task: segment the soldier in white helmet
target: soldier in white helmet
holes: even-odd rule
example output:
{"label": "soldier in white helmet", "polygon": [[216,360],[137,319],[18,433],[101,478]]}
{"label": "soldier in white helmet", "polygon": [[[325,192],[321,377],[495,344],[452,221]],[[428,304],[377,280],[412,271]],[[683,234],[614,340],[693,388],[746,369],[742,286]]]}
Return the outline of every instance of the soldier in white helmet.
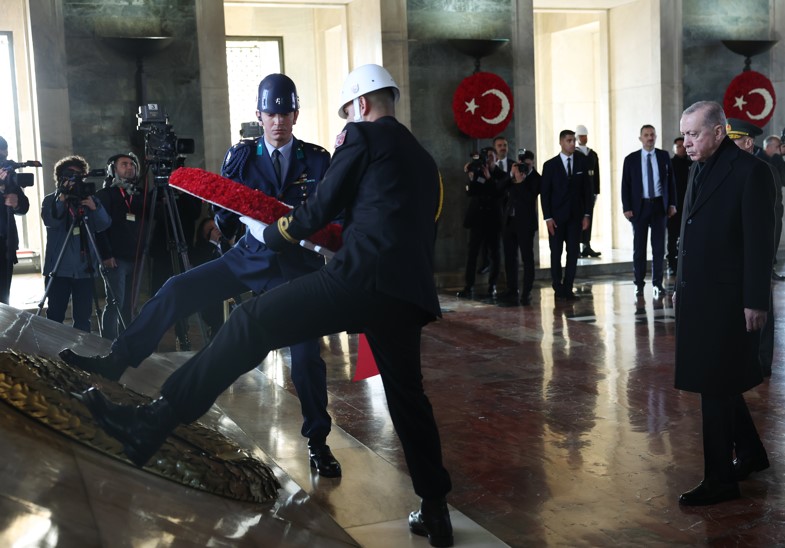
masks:
{"label": "soldier in white helmet", "polygon": [[319,271],[305,275],[249,301],[236,309],[210,344],[171,375],[161,389],[162,397],[151,404],[134,408],[112,404],[96,388],[84,393],[85,402],[108,433],[123,441],[126,454],[140,466],[154,454],[177,424],[197,420],[238,377],[256,367],[271,350],[300,341],[343,331],[365,332],[380,372],[392,421],[401,442],[416,494],[422,498],[421,508],[408,517],[411,532],[428,537],[432,546],[451,546],[454,538],[445,496],[451,489],[451,480],[442,462],[441,443],[431,406],[423,388],[420,358],[421,328],[441,315],[433,274],[434,243],[441,198],[440,177],[434,159],[394,116],[399,90],[390,74],[379,65],[363,65],[349,75],[342,90],[339,116],[352,120],[337,137],[333,159],[319,186],[319,191],[277,223],[256,231],[269,248],[282,253],[330,222],[340,211],[345,211],[342,249]]}

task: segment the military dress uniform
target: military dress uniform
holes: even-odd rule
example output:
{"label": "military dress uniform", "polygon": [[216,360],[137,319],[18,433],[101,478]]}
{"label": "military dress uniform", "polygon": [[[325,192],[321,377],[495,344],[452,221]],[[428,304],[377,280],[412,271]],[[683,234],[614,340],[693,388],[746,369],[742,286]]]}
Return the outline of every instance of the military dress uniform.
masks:
{"label": "military dress uniform", "polygon": [[[142,308],[139,315],[112,345],[112,354],[132,366],[137,366],[152,353],[167,330],[178,320],[189,316],[210,305],[250,290],[256,293],[265,292],[296,277],[320,268],[325,263],[319,255],[295,246],[283,253],[275,253],[247,232],[235,246],[220,258],[200,265],[168,280]],[[242,141],[227,151],[221,174],[293,206],[299,205],[313,192],[329,166],[330,156],[322,147],[294,139],[288,169],[282,176],[283,184],[278,183],[272,161],[262,139]],[[299,397],[304,418],[302,434],[310,440],[309,445],[323,445],[331,427],[331,419],[327,412],[326,367],[321,357],[318,340],[313,339],[291,346],[292,379]],[[224,235],[234,234],[239,226],[238,215],[222,209],[216,213],[216,223]]]}
{"label": "military dress uniform", "polygon": [[380,371],[392,420],[401,441],[416,493],[425,499],[443,498],[451,487],[449,475],[443,465],[439,435],[429,401],[423,389],[420,359],[421,327],[441,314],[433,274],[435,219],[440,203],[439,175],[434,160],[407,129],[393,117],[383,117],[373,122],[349,123],[338,139],[332,163],[317,191],[304,204],[263,232],[270,248],[286,253],[295,246],[290,244],[308,236],[345,210],[343,246],[321,270],[295,279],[238,307],[210,344],[170,376],[160,392],[181,422],[191,422],[206,412],[220,394],[241,375],[255,367],[273,349],[321,336],[344,331],[365,332]]}

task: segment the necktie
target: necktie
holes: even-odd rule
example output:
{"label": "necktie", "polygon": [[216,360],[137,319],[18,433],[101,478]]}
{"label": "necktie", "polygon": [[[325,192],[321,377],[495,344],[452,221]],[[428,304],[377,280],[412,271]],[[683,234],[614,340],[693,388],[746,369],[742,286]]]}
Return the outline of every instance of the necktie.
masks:
{"label": "necktie", "polygon": [[499,160],[497,163],[498,167],[503,170],[504,170],[504,164],[503,160]]}
{"label": "necktie", "polygon": [[655,198],[655,191],[653,177],[653,169],[651,159],[652,154],[648,152],[646,161],[648,193],[650,199]]}
{"label": "necktie", "polygon": [[571,162],[571,157],[568,157],[567,160],[567,173],[568,177],[571,177],[572,175]]}
{"label": "necktie", "polygon": [[281,163],[280,158],[281,154],[279,150],[277,149],[273,151],[272,156],[273,164],[277,179],[277,182],[280,184],[282,180],[281,175]]}

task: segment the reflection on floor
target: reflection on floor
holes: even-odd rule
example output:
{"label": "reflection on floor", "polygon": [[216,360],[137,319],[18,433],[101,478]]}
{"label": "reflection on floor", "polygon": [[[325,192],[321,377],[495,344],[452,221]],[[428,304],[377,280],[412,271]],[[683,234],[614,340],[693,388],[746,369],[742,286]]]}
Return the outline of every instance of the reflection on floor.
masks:
{"label": "reflection on floor", "polygon": [[[427,327],[423,336],[424,377],[441,431],[446,463],[455,485],[450,497],[457,546],[550,546],[781,545],[785,534],[785,495],[782,484],[785,444],[785,372],[781,350],[775,352],[774,376],[746,396],[773,465],[742,484],[743,499],[710,507],[684,510],[677,503],[678,494],[700,482],[702,470],[699,397],[672,389],[674,329],[670,299],[654,299],[647,285],[644,298],[636,298],[628,275],[592,279],[578,287],[579,301],[554,301],[551,289],[537,283],[532,307],[500,307],[491,302],[462,300],[443,294],[444,319]],[[337,425],[328,440],[344,468],[344,478],[330,481],[311,475],[299,430],[301,418],[288,373],[288,351],[278,351],[224,394],[207,419],[271,465],[284,486],[277,502],[266,507],[239,504],[175,485],[89,451],[28,421],[10,408],[0,407],[3,456],[0,472],[0,545],[86,546],[197,545],[236,546],[427,546],[427,540],[409,535],[404,518],[417,503],[387,411],[378,377],[358,383],[349,382],[357,338],[343,334],[324,338],[323,355],[329,366],[330,411]],[[90,352],[106,351],[109,342],[4,307],[0,311],[3,345],[51,354],[68,341]],[[183,354],[158,354],[123,379],[132,389],[152,394]],[[775,306],[785,310],[785,283],[775,283]],[[784,340],[781,325],[777,325],[777,342]]]}

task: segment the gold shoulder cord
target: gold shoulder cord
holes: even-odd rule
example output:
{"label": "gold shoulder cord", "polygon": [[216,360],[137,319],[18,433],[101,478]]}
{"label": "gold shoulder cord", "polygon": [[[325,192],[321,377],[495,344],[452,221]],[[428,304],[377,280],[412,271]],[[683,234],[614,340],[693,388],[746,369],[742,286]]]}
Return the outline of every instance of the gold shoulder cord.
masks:
{"label": "gold shoulder cord", "polygon": [[437,211],[435,217],[435,221],[439,221],[438,220],[441,214],[443,205],[444,193],[443,181],[441,173],[439,171],[439,199]]}

